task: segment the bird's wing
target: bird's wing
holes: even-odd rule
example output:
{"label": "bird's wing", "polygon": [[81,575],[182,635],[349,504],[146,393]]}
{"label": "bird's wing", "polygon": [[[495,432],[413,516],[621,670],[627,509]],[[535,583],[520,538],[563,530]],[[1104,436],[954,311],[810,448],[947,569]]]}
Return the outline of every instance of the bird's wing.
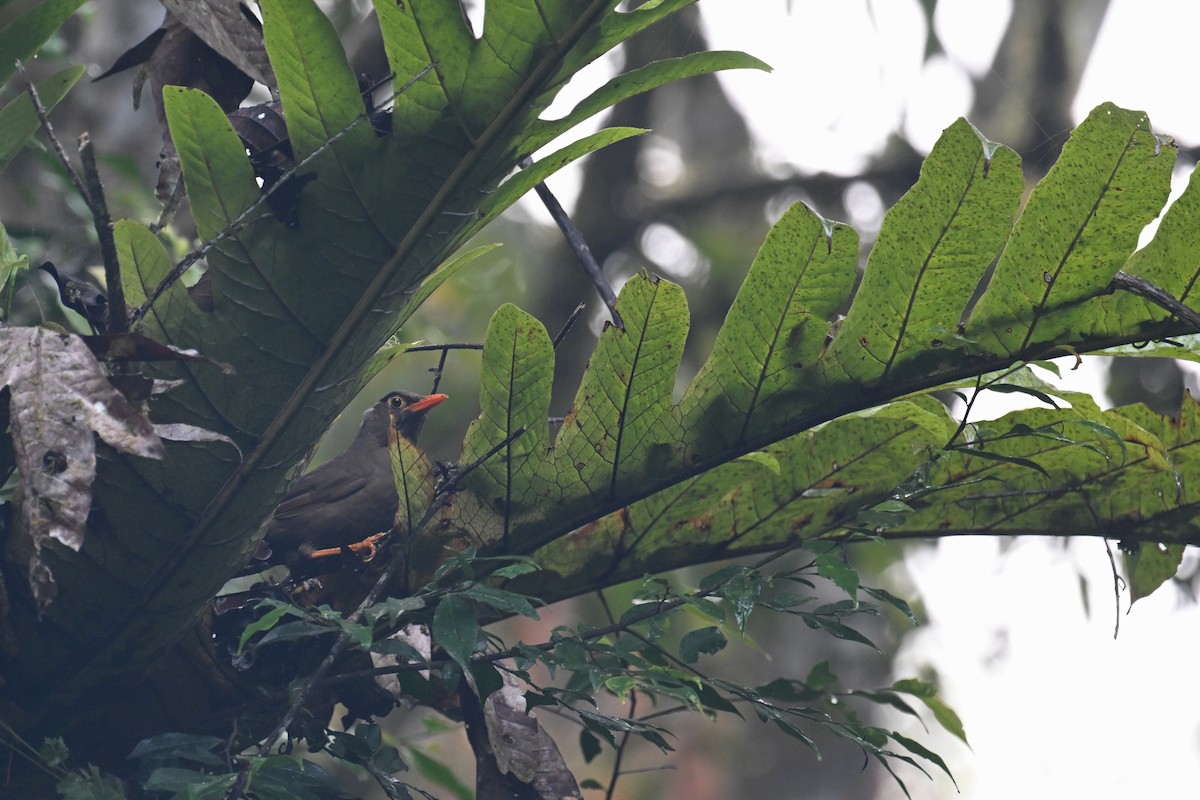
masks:
{"label": "bird's wing", "polygon": [[321,481],[319,486],[305,486],[303,478],[294,491],[275,508],[272,517],[277,520],[287,520],[302,516],[309,512],[314,504],[326,504],[336,502],[362,490],[367,485],[367,476],[347,476],[331,479],[326,478]]}

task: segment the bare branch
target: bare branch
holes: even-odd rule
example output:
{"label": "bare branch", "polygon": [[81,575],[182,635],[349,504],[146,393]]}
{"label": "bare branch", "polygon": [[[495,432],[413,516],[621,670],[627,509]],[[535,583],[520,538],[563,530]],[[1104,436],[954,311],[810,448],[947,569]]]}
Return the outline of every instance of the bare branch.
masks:
{"label": "bare branch", "polygon": [[1114,276],[1109,287],[1109,292],[1121,289],[1142,297],[1167,310],[1200,331],[1200,315],[1182,303],[1160,287],[1141,277],[1131,275],[1119,270]]}
{"label": "bare branch", "polygon": [[51,144],[54,151],[76,189],[87,205],[92,210],[92,201],[82,179],[69,160],[61,143],[56,136],[49,120],[47,111],[41,100],[36,88],[21,61],[16,60],[16,69],[27,84],[27,90],[31,98],[36,115]]}
{"label": "bare branch", "polygon": [[[616,295],[603,273],[585,240],[581,231],[574,225],[566,211],[544,182],[535,185],[535,190],[561,231],[610,313],[613,325],[624,330],[624,324],[615,306]],[[520,167],[529,167],[533,161],[527,157],[520,162]]]}

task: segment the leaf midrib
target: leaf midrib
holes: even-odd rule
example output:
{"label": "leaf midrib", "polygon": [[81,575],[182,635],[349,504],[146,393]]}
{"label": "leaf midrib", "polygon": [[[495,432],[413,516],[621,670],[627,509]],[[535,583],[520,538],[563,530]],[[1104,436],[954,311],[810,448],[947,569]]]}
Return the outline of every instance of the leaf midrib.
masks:
{"label": "leaf midrib", "polygon": [[1020,347],[1021,351],[1027,348],[1044,313],[1048,302],[1066,264],[1074,253],[1082,235],[1096,215],[1100,206],[1104,201],[1112,187],[1116,175],[1124,163],[1130,151],[1130,145],[1138,135],[1139,129],[1135,128],[1127,138],[1126,145],[1122,150],[1100,192],[1082,223],[1076,229],[1071,241],[1059,261],[1044,290],[1042,299],[1032,310],[1033,315]]}

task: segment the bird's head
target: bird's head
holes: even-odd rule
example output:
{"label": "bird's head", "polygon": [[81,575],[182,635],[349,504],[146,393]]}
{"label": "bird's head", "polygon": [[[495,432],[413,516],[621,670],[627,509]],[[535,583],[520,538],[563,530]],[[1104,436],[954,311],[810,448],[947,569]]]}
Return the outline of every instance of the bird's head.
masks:
{"label": "bird's head", "polygon": [[375,409],[381,409],[391,421],[392,426],[403,436],[414,441],[424,419],[425,412],[449,398],[444,394],[436,394],[422,395],[405,391],[395,391],[386,395],[376,404]]}

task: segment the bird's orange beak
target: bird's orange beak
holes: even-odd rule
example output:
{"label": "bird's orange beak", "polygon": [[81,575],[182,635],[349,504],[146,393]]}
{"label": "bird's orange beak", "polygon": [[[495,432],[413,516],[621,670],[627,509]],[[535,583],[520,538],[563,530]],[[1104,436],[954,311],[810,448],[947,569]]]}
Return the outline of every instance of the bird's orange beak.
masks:
{"label": "bird's orange beak", "polygon": [[423,412],[439,404],[448,399],[448,394],[430,394],[416,401],[407,407],[407,412]]}

